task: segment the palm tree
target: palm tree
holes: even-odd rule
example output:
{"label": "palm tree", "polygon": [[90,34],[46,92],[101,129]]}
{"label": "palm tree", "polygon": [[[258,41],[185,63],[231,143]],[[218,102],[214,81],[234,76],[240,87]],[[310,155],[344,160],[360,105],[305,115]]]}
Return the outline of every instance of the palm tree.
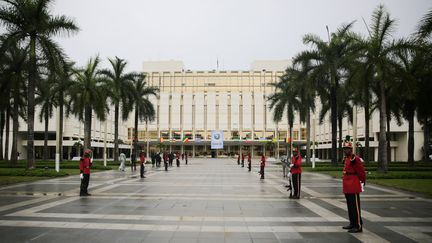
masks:
{"label": "palm tree", "polygon": [[138,120],[147,122],[155,120],[155,110],[153,105],[149,99],[149,96],[154,95],[152,96],[157,96],[159,89],[151,86],[147,86],[147,84],[145,81],[145,75],[141,74],[136,76],[134,82],[134,88],[135,94],[133,100],[133,104],[135,109],[134,128],[134,133],[133,138],[135,155],[136,159],[138,155],[137,153],[138,135]]}
{"label": "palm tree", "polygon": [[[34,168],[34,133],[35,99],[35,87],[38,77],[38,60],[45,58],[51,63],[54,58],[58,60],[63,60],[63,54],[61,49],[56,42],[52,40],[53,36],[60,34],[64,32],[69,34],[78,31],[78,28],[73,21],[64,16],[55,16],[51,15],[49,8],[53,0],[3,0],[4,4],[0,7],[0,24],[6,27],[5,42],[3,43],[7,46],[13,43],[19,43],[27,47],[29,62],[29,73],[27,87],[27,109],[28,117],[27,121],[28,127],[27,150],[27,168]],[[0,48],[3,54],[5,46]]]}
{"label": "palm tree", "polygon": [[432,10],[429,10],[427,14],[423,17],[418,26],[417,36],[419,44],[424,50],[423,54],[424,56],[424,68],[418,80],[418,92],[416,100],[417,110],[417,117],[420,123],[423,127],[424,137],[423,149],[424,155],[424,160],[429,160],[428,156],[431,154],[430,147],[430,132],[432,129],[432,110],[430,109],[430,105],[432,102],[432,96],[430,95],[432,92],[432,85],[430,81],[432,78],[432,68],[431,70],[432,57],[431,53],[432,49],[432,44],[430,39],[432,31]]}
{"label": "palm tree", "polygon": [[431,8],[420,21],[417,27],[417,37],[420,39],[424,40],[430,38],[430,36],[432,32],[432,10]]}
{"label": "palm tree", "polygon": [[65,94],[68,88],[72,83],[73,73],[73,68],[74,62],[64,62],[66,63],[61,63],[57,67],[60,69],[53,73],[53,79],[55,79],[53,86],[53,94],[55,98],[55,102],[57,103],[59,111],[59,131],[57,131],[57,136],[59,136],[60,162],[63,158],[62,141],[63,143],[63,134],[64,112],[64,107],[68,102],[67,97]]}
{"label": "palm tree", "polygon": [[354,44],[355,39],[350,30],[353,24],[353,22],[349,24],[343,25],[334,33],[329,38],[329,42],[324,41],[316,35],[310,34],[306,35],[303,39],[303,43],[311,45],[312,50],[302,51],[296,58],[296,62],[303,62],[308,61],[313,64],[311,77],[317,82],[317,87],[322,91],[329,94],[329,96],[323,95],[320,94],[321,100],[326,99],[330,99],[330,111],[332,130],[332,148],[331,152],[332,166],[337,164],[337,95],[340,84],[342,71],[355,59],[357,52],[357,48]]}
{"label": "palm tree", "polygon": [[40,106],[41,110],[39,116],[39,121],[42,122],[44,121],[44,141],[43,160],[47,160],[49,151],[48,150],[48,136],[49,120],[53,115],[53,110],[57,105],[55,98],[53,94],[53,79],[51,74],[46,81],[44,80],[40,83],[38,85],[36,93],[38,95],[35,100],[36,104]]}
{"label": "palm tree", "polygon": [[387,172],[388,168],[386,124],[388,114],[386,100],[387,102],[387,92],[392,78],[389,73],[391,62],[392,64],[391,54],[398,50],[406,48],[409,46],[402,40],[395,42],[390,38],[395,25],[395,20],[390,18],[383,5],[379,5],[374,11],[372,15],[372,23],[370,27],[370,36],[360,45],[363,45],[365,52],[365,68],[372,70],[373,78],[370,82],[374,90],[378,101],[380,114],[379,119],[380,128],[379,139],[378,168],[378,172]]}
{"label": "palm tree", "polygon": [[[10,46],[6,51],[2,57],[2,63],[3,63],[0,74],[0,85],[1,95],[5,103],[8,104],[6,111],[7,131],[9,134],[9,117],[12,117],[12,146],[10,159],[13,164],[17,162],[17,147],[18,127],[19,125],[18,120],[19,116],[25,118],[25,79],[27,76],[25,69],[28,64],[27,51],[16,46]],[[8,159],[9,145],[9,137],[7,133],[6,143],[6,159]]]}
{"label": "palm tree", "polygon": [[93,59],[90,59],[84,69],[75,70],[75,78],[68,89],[69,103],[67,107],[67,114],[71,113],[77,116],[80,121],[84,121],[84,149],[91,149],[91,132],[92,112],[94,112],[97,118],[103,121],[108,111],[108,107],[106,101],[106,96],[108,89],[106,86],[106,81],[97,69],[100,62],[99,56]]}
{"label": "palm tree", "polygon": [[126,121],[130,112],[132,111],[132,107],[131,102],[133,99],[133,82],[134,78],[137,74],[132,72],[128,73],[125,72],[125,68],[127,64],[125,60],[115,57],[115,59],[109,59],[110,65],[111,63],[112,70],[103,70],[100,72],[106,76],[106,80],[108,84],[109,90],[109,97],[111,102],[114,106],[114,149],[114,162],[118,162],[119,153],[118,149],[119,145],[118,131],[120,106],[122,111],[122,120]]}
{"label": "palm tree", "polygon": [[315,111],[315,104],[316,90],[315,83],[310,74],[311,64],[306,61],[297,67],[299,72],[296,76],[296,82],[294,82],[295,86],[295,91],[298,95],[298,105],[299,103],[298,111],[300,115],[300,122],[306,123],[307,134],[306,149],[306,163],[310,163],[310,159],[311,155],[310,146],[311,145],[310,136],[311,125],[310,120],[310,113]]}
{"label": "palm tree", "polygon": [[[284,113],[286,114],[289,127],[289,136],[292,140],[292,131],[294,120],[294,111],[299,109],[299,101],[296,94],[295,89],[296,75],[298,75],[298,71],[291,67],[288,67],[284,75],[280,79],[280,81],[276,83],[272,83],[273,86],[275,86],[275,93],[271,94],[268,98],[269,102],[270,100],[269,107],[270,109],[274,109],[273,116],[273,120],[277,123],[281,121]],[[290,151],[290,158],[291,156],[291,149]]]}

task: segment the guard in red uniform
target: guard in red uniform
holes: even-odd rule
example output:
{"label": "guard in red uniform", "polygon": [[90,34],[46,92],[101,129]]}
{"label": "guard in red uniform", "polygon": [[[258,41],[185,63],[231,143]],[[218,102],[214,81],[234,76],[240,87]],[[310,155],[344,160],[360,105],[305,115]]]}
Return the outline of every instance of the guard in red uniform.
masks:
{"label": "guard in red uniform", "polygon": [[241,156],[242,156],[241,162],[241,166],[244,167],[244,164],[245,156],[243,152]]}
{"label": "guard in red uniform", "polygon": [[176,159],[176,166],[179,167],[180,167],[180,153],[178,152],[175,153]]}
{"label": "guard in red uniform", "polygon": [[261,178],[259,179],[264,179],[264,171],[266,159],[264,154],[262,154],[261,159],[260,166],[260,170]]}
{"label": "guard in red uniform", "polygon": [[144,152],[140,152],[140,156],[139,154],[140,160],[140,176],[141,178],[145,178],[144,174],[144,170],[145,158]]}
{"label": "guard in red uniform", "polygon": [[350,224],[342,228],[347,229],[349,233],[357,233],[362,232],[362,223],[360,203],[360,194],[365,183],[365,172],[364,168],[362,164],[362,160],[358,155],[353,154],[351,142],[344,142],[343,147],[344,152],[345,156],[344,159],[343,182],[343,192],[346,198],[348,210]]}
{"label": "guard in red uniform", "polygon": [[302,159],[298,152],[298,150],[295,146],[293,149],[293,157],[291,158],[291,162],[290,166],[291,170],[290,171],[292,175],[293,195],[293,196],[289,198],[298,199],[300,198],[301,180],[301,175],[302,171],[301,167]]}
{"label": "guard in red uniform", "polygon": [[92,151],[90,149],[86,149],[84,152],[83,156],[80,160],[79,169],[80,167],[80,177],[81,181],[80,192],[80,196],[89,196],[92,195],[88,193],[88,188],[90,177],[90,168],[92,163],[91,162]]}
{"label": "guard in red uniform", "polygon": [[163,155],[164,164],[165,168],[165,171],[168,171],[168,161],[169,157],[168,159],[169,156],[167,152],[164,152]]}
{"label": "guard in red uniform", "polygon": [[188,163],[188,153],[187,151],[184,155],[185,161],[186,166]]}
{"label": "guard in red uniform", "polygon": [[251,169],[251,154],[249,151],[248,156],[248,170],[250,173]]}

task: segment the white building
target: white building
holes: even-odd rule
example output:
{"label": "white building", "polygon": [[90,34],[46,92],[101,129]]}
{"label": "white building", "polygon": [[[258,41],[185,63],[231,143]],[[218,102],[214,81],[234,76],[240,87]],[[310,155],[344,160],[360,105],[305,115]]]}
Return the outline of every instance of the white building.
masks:
{"label": "white building", "polygon": [[[141,148],[149,153],[164,149],[172,151],[186,152],[196,156],[212,155],[217,156],[251,152],[255,156],[263,152],[268,156],[277,156],[287,152],[288,125],[285,113],[280,123],[273,122],[273,113],[269,109],[267,97],[275,91],[271,83],[277,82],[291,61],[285,60],[278,61],[254,61],[249,71],[197,71],[185,70],[183,63],[179,61],[144,62],[143,70],[147,75],[147,83],[160,89],[159,98],[151,97],[156,111],[156,118],[153,122],[139,124],[138,138]],[[103,158],[104,139],[106,135],[108,151],[108,158],[112,158],[114,125],[113,108],[106,122],[99,122],[94,116],[92,127],[92,145],[95,149],[95,157]],[[329,116],[319,125],[317,119],[321,105],[317,104],[317,112],[311,116],[313,126],[311,140],[317,140],[316,157],[329,160],[331,147],[331,126]],[[73,118],[65,118],[63,140],[63,158],[67,159],[77,155],[75,144],[83,139],[83,123]],[[392,160],[407,161],[407,121],[399,126],[392,120],[391,127],[391,136]],[[371,115],[370,126],[370,160],[376,160],[378,151],[379,116],[377,111]],[[133,111],[128,121],[119,125],[119,138],[125,142],[119,146],[126,154],[130,149],[133,127]],[[299,124],[298,117],[294,125],[292,141],[304,151],[306,140],[306,131],[305,124]],[[44,123],[35,122],[35,148],[36,158],[41,158],[43,150],[43,139]],[[210,150],[210,137],[211,131],[222,131],[224,135],[224,150]],[[416,121],[415,128],[415,160],[420,160],[422,155],[423,136],[421,127]],[[56,116],[50,119],[49,134],[50,158],[54,159],[55,147]],[[357,134],[359,143],[364,147],[364,121],[363,110],[359,108],[357,114]],[[18,150],[25,157],[26,137],[26,124],[20,121],[20,130]],[[342,136],[353,135],[353,126],[344,119]],[[186,137],[189,142],[183,142]]]}

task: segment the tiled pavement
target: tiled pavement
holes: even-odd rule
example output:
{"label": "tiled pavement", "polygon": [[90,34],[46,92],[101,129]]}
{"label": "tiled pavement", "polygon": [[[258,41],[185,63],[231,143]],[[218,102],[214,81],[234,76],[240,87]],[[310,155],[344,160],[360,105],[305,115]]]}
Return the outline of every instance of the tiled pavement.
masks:
{"label": "tiled pavement", "polygon": [[255,166],[253,172],[247,172],[246,167],[241,169],[233,159],[191,159],[189,165],[182,164],[180,168],[172,167],[167,173],[162,169],[147,167],[146,179],[141,179],[131,172],[108,171],[91,174],[89,193],[94,194],[90,197],[78,197],[79,177],[77,176],[9,186],[0,188],[0,242],[195,242],[396,242],[432,242],[432,200],[403,192],[391,190],[369,184],[362,196],[362,213],[364,224],[364,232],[360,234],[350,234],[340,228],[347,223],[347,213],[340,180],[332,179],[326,176],[309,173],[302,173],[302,198],[298,200],[289,199],[279,167],[271,164],[266,167],[266,180],[260,180]]}

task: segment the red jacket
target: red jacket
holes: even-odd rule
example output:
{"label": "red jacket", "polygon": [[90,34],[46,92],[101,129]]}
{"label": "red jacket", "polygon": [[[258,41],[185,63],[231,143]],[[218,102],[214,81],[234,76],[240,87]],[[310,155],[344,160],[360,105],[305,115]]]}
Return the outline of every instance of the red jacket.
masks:
{"label": "red jacket", "polygon": [[302,161],[302,157],[299,155],[295,156],[294,155],[291,159],[291,163],[293,166],[291,168],[291,173],[294,174],[298,174],[302,173],[301,165]]}
{"label": "red jacket", "polygon": [[84,174],[90,174],[90,170],[91,162],[89,157],[84,157],[80,159],[80,165],[79,163],[80,172]]}
{"label": "red jacket", "polygon": [[248,162],[251,163],[251,154],[248,154]]}
{"label": "red jacket", "polygon": [[343,182],[343,193],[360,193],[361,191],[361,182],[365,182],[365,172],[364,168],[362,164],[362,161],[359,156],[353,155],[352,156],[344,158]]}
{"label": "red jacket", "polygon": [[241,154],[242,157],[241,158],[244,162],[245,156],[242,152],[242,156]]}
{"label": "red jacket", "polygon": [[261,160],[260,166],[262,167],[266,167],[265,166],[266,159],[264,155],[262,155]]}
{"label": "red jacket", "polygon": [[144,164],[145,159],[144,154],[141,154],[140,157],[140,164]]}
{"label": "red jacket", "polygon": [[184,156],[185,158],[186,161],[188,158],[188,154],[186,152]]}

